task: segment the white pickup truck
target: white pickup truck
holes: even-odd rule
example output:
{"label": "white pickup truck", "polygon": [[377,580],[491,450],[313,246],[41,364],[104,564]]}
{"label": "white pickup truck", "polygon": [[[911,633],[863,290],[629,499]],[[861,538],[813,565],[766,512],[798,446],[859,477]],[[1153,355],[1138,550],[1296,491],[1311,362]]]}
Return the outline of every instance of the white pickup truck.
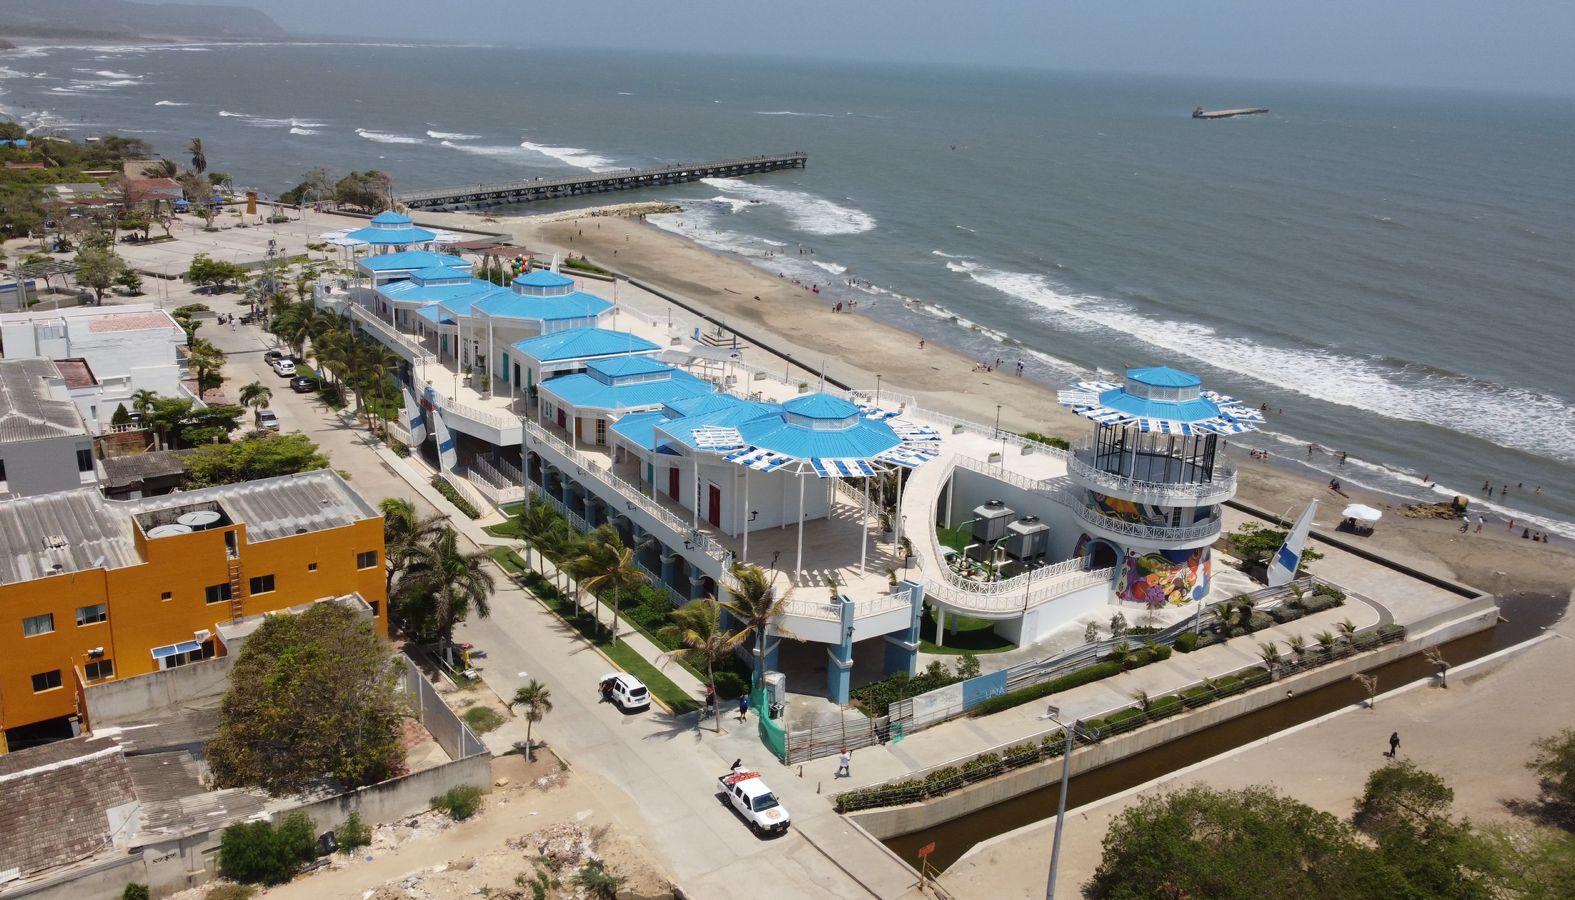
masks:
{"label": "white pickup truck", "polygon": [[790,827],[790,814],[756,772],[737,770],[718,778],[718,788],[756,834],[785,832]]}

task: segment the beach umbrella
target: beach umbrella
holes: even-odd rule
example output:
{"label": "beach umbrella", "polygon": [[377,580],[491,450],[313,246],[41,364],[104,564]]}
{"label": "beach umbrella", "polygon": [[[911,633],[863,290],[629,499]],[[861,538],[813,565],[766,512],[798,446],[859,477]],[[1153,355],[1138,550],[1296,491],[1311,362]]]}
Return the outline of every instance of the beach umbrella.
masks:
{"label": "beach umbrella", "polygon": [[1365,522],[1376,522],[1383,516],[1381,511],[1363,504],[1350,504],[1343,510],[1342,517]]}

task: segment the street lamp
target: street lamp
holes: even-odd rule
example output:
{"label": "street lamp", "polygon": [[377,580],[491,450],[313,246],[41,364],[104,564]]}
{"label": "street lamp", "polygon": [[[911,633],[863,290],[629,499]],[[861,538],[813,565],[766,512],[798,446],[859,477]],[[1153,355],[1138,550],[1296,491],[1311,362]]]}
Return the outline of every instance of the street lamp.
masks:
{"label": "street lamp", "polygon": [[1046,891],[1046,900],[1054,900],[1056,882],[1070,773],[1070,759],[1074,746],[1074,730],[1060,721],[1058,717],[1060,713],[1059,707],[1050,705],[1045,716],[1062,728],[1066,742],[1063,754],[1063,767],[1060,788],[1052,854]]}

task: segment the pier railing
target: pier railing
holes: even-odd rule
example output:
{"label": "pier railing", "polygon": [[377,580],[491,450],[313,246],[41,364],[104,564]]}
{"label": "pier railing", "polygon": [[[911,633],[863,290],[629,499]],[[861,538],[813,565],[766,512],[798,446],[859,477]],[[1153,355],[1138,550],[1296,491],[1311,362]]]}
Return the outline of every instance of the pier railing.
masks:
{"label": "pier railing", "polygon": [[499,198],[514,194],[549,194],[559,192],[641,186],[642,182],[657,184],[708,177],[717,170],[743,170],[766,171],[787,168],[802,168],[807,161],[807,153],[795,151],[782,154],[769,154],[698,163],[683,163],[553,178],[487,183],[404,192],[395,196],[398,201],[408,206],[432,206],[450,203],[481,202],[488,198]]}

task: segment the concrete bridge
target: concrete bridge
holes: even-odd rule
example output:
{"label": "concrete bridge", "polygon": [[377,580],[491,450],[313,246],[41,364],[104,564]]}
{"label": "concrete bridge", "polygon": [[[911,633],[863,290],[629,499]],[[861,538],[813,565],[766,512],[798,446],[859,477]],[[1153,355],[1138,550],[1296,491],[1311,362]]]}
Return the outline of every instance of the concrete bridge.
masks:
{"label": "concrete bridge", "polygon": [[800,169],[806,166],[807,154],[799,152],[689,164],[678,164],[550,179],[537,179],[406,192],[397,195],[398,202],[411,209],[449,209],[525,203],[617,191],[669,185],[695,181],[705,178],[746,176],[787,169]]}

